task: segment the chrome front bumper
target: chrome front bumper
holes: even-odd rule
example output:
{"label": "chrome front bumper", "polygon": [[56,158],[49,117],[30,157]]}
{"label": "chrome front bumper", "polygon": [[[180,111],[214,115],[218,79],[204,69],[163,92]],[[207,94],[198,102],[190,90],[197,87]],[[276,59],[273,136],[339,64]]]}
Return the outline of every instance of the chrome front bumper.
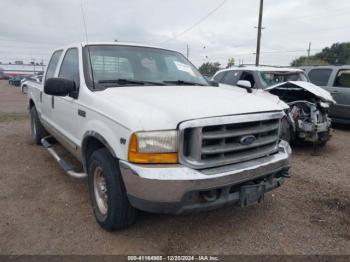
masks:
{"label": "chrome front bumper", "polygon": [[[241,184],[245,182],[265,177],[275,178],[279,180],[270,180],[269,189],[268,191],[282,184],[290,165],[291,148],[287,142],[281,141],[279,145],[279,151],[275,154],[257,159],[235,164],[218,167],[199,170],[189,168],[182,165],[138,165],[120,160],[120,167],[123,179],[127,192],[131,204],[137,208],[152,212],[171,213],[182,213],[182,211],[191,209],[186,201],[191,193],[205,191],[213,189],[219,189]],[[194,204],[190,201],[193,207],[200,208],[199,202]],[[274,177],[277,174],[283,174],[280,176]],[[209,206],[216,206],[213,203]]]}

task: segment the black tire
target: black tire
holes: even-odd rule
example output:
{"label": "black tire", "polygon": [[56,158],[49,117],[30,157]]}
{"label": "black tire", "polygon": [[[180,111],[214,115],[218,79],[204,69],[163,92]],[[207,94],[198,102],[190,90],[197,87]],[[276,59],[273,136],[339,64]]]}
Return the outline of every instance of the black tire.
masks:
{"label": "black tire", "polygon": [[[96,220],[102,228],[108,231],[125,228],[131,225],[135,221],[136,215],[136,211],[130,204],[127,197],[126,191],[120,171],[118,162],[113,157],[107,149],[103,148],[94,152],[91,156],[88,162],[88,181],[91,200]],[[97,176],[102,177],[98,173],[102,173],[104,187],[108,191],[103,193],[107,196],[104,200],[104,203],[107,203],[107,209],[100,208],[98,201],[102,199],[98,196],[101,191],[101,188],[95,188],[101,183],[96,183],[95,180]]]}
{"label": "black tire", "polygon": [[41,145],[41,139],[48,135],[48,134],[45,129],[42,125],[38,116],[37,110],[36,109],[34,105],[30,110],[31,122],[31,129],[32,139],[35,144],[40,145]]}
{"label": "black tire", "polygon": [[330,129],[329,129],[325,132],[323,132],[319,134],[319,137],[318,146],[322,147],[326,146],[326,145],[329,140],[331,136],[330,133]]}

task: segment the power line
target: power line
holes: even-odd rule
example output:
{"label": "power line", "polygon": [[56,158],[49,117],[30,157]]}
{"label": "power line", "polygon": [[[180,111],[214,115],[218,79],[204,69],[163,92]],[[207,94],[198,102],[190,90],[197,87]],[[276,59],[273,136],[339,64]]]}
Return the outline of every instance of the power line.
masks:
{"label": "power line", "polygon": [[161,44],[166,43],[179,37],[185,34],[201,23],[214,13],[220,8],[228,1],[226,0],[225,0],[222,2],[216,7],[203,17],[195,23],[188,28],[179,33],[173,37],[165,41],[158,43]]}

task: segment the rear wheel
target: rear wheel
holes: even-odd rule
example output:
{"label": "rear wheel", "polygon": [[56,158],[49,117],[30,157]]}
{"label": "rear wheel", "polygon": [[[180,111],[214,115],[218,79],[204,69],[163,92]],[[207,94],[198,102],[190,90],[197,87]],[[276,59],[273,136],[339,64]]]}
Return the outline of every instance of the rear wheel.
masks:
{"label": "rear wheel", "polygon": [[136,214],[136,210],[131,206],[128,200],[124,184],[121,175],[118,163],[106,148],[102,148],[93,153],[90,158],[88,168],[88,181],[91,200],[96,220],[102,228],[108,231],[125,228],[132,224],[134,222]]}
{"label": "rear wheel", "polygon": [[41,145],[41,139],[48,135],[45,129],[42,125],[41,123],[36,109],[34,105],[30,110],[31,124],[31,134],[33,142],[38,145]]}

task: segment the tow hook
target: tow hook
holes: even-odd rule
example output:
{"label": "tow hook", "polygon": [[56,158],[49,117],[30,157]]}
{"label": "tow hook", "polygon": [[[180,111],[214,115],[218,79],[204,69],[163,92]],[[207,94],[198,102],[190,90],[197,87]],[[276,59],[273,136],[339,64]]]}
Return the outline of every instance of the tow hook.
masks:
{"label": "tow hook", "polygon": [[281,173],[281,177],[288,178],[292,177],[291,176],[289,172],[289,168],[284,168],[286,169],[282,169],[280,175]]}

